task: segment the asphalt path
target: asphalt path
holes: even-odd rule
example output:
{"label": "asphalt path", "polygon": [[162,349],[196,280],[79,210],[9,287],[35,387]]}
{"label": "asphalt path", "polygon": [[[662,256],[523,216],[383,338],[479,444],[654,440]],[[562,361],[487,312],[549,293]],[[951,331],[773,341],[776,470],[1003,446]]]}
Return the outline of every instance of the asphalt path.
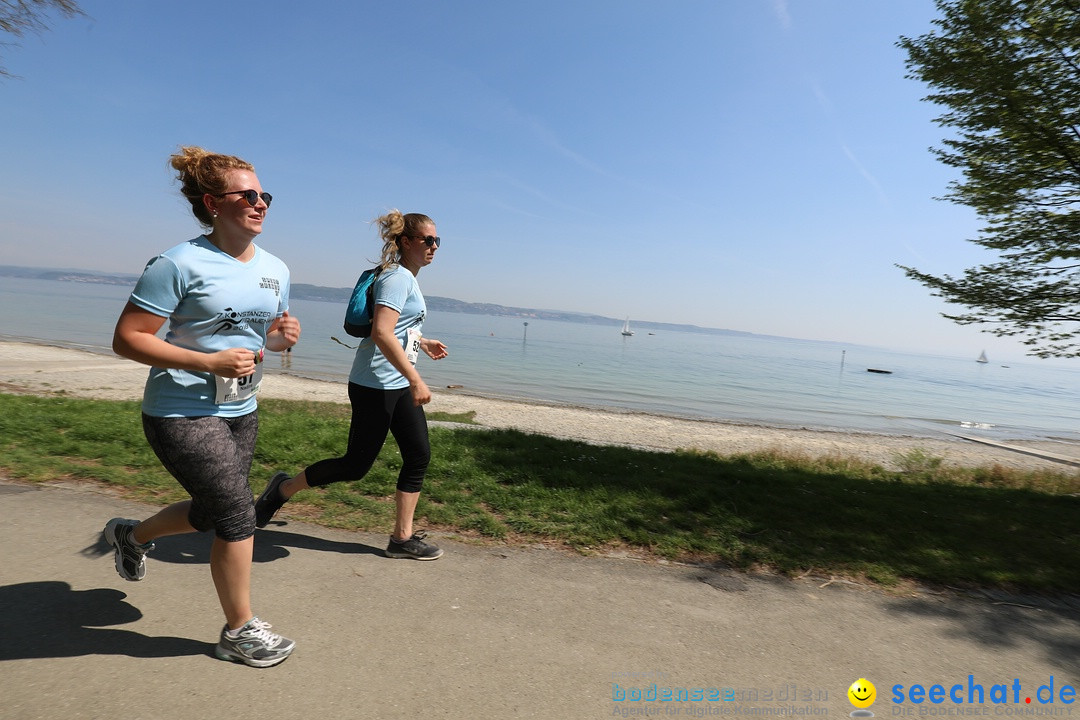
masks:
{"label": "asphalt path", "polygon": [[117,575],[100,531],[111,516],[145,518],[157,508],[120,498],[92,486],[0,484],[0,611],[0,718],[524,718],[848,716],[857,710],[846,691],[863,677],[877,688],[868,710],[878,717],[954,715],[1072,715],[1069,691],[1080,687],[1080,602],[1074,597],[1027,597],[985,592],[963,594],[914,588],[901,595],[819,576],[794,579],[610,557],[585,557],[537,547],[513,548],[434,538],[447,552],[436,562],[384,558],[385,536],[332,530],[292,521],[276,521],[256,535],[253,592],[256,613],[298,644],[293,656],[279,666],[260,670],[217,660],[211,652],[223,621],[208,571],[209,536],[191,535],[159,540],[142,582],[126,582]]}

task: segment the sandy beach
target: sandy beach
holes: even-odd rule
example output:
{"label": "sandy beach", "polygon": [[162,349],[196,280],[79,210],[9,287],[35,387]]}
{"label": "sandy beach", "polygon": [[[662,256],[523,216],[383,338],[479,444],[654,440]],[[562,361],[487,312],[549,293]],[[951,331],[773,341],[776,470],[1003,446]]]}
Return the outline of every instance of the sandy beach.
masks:
{"label": "sandy beach", "polygon": [[[1060,442],[1011,441],[1007,447],[942,435],[938,438],[780,428],[675,418],[639,413],[601,410],[479,397],[454,389],[432,388],[434,397],[428,408],[429,412],[461,413],[475,411],[475,421],[486,428],[506,428],[600,444],[616,444],[656,450],[696,449],[726,455],[772,450],[812,457],[830,456],[851,457],[897,468],[899,456],[917,450],[952,465],[973,467],[997,465],[1016,469],[1044,469],[1076,473],[1080,464],[1080,444]],[[41,344],[0,341],[0,393],[58,394],[105,399],[132,400],[141,398],[147,367],[115,356]],[[348,403],[345,384],[311,380],[269,371],[264,378],[259,397]]]}

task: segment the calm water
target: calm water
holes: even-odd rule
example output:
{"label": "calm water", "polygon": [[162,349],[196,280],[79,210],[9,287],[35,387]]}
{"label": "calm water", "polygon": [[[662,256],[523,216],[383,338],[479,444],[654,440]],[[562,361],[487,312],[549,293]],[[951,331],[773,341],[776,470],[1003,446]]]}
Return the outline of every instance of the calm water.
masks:
{"label": "calm water", "polygon": [[[426,334],[446,342],[451,356],[437,363],[421,356],[421,372],[433,389],[457,384],[472,394],[761,424],[927,435],[956,432],[992,438],[1056,438],[1080,442],[1080,371],[1031,362],[981,365],[969,359],[907,354],[859,346],[763,337],[722,336],[673,331],[639,332],[624,338],[617,323],[610,327],[548,321],[488,316],[433,312],[425,325]],[[131,288],[80,283],[0,278],[0,338],[37,340],[108,353],[112,328]],[[268,370],[345,383],[353,352],[330,339],[356,344],[341,328],[343,308],[335,304],[294,299],[292,311],[302,321],[303,337],[293,352],[268,363]],[[892,369],[891,376],[867,373],[869,367]]]}

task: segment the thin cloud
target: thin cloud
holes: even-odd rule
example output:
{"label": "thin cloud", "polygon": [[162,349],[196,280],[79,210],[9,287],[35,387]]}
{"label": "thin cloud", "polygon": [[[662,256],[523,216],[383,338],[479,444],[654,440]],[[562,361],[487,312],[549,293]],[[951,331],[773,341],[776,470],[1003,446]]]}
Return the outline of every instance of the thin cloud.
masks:
{"label": "thin cloud", "polygon": [[[539,189],[505,173],[498,172],[494,174],[494,178],[500,185],[512,187],[519,191],[536,199],[547,206],[585,216],[595,215],[596,213],[583,207],[573,205],[564,202]],[[498,202],[490,197],[488,202],[493,202],[502,209],[515,214],[539,219],[548,217],[542,214]]]}
{"label": "thin cloud", "polygon": [[607,180],[628,187],[703,210],[710,210],[684,198],[656,188],[639,181],[612,172],[564,145],[558,136],[540,120],[532,116],[520,112],[507,102],[503,102],[504,112],[525,128],[537,140],[560,156],[583,169]]}
{"label": "thin cloud", "polygon": [[613,174],[576,152],[566,147],[550,129],[536,118],[519,113],[515,109],[513,112],[520,120],[541,142],[561,156],[582,168],[599,175],[613,179],[619,179]]}
{"label": "thin cloud", "polygon": [[789,11],[787,0],[772,0],[772,5],[774,14],[779,21],[783,29],[787,31],[791,29],[793,24],[792,18]]}
{"label": "thin cloud", "polygon": [[819,82],[813,78],[807,76],[807,82],[812,92],[818,103],[825,113],[831,118],[834,114],[834,107],[832,101],[824,91]]}
{"label": "thin cloud", "polygon": [[847,158],[855,167],[859,173],[874,189],[883,204],[888,205],[889,201],[877,179],[866,169],[852,151],[845,145],[841,145],[843,151]]}

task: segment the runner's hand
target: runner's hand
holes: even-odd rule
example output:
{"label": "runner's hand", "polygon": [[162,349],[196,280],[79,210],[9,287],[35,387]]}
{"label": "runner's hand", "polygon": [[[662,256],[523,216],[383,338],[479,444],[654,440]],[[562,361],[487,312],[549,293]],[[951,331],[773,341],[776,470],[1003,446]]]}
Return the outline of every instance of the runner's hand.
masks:
{"label": "runner's hand", "polygon": [[227,378],[235,378],[244,377],[253,373],[256,365],[257,353],[241,348],[234,348],[210,354],[210,370],[213,374]]}
{"label": "runner's hand", "polygon": [[438,360],[447,357],[448,353],[446,346],[441,341],[434,339],[422,338],[420,344],[421,349],[433,360]]}
{"label": "runner's hand", "polygon": [[417,380],[410,388],[415,406],[421,406],[430,402],[432,398],[430,390],[423,380]]}
{"label": "runner's hand", "polygon": [[297,343],[300,337],[301,331],[301,327],[298,319],[285,311],[281,317],[275,320],[270,329],[270,332],[277,331],[286,343],[286,347],[291,347]]}

